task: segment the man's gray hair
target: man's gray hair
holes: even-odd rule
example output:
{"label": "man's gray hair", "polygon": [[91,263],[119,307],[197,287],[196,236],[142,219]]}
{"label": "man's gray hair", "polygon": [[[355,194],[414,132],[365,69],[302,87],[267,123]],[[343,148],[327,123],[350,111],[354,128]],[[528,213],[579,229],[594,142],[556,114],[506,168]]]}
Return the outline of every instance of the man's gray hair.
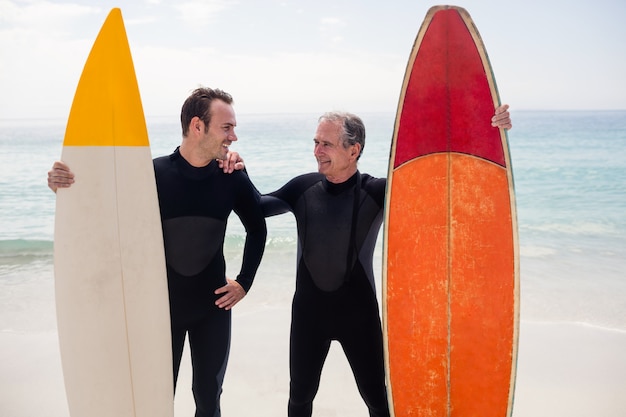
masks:
{"label": "man's gray hair", "polygon": [[335,111],[325,113],[319,118],[318,122],[326,121],[335,122],[341,122],[343,132],[341,137],[344,148],[346,148],[357,143],[360,143],[360,152],[357,159],[359,159],[363,151],[365,144],[365,136],[366,136],[364,123],[362,122],[361,118],[354,114],[347,112]]}

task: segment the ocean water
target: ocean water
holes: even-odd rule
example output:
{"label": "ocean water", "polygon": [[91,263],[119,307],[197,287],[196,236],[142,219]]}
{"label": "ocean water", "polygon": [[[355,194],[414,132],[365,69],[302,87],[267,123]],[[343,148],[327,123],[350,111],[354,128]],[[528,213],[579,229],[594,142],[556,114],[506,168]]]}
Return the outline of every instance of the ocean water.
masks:
{"label": "ocean water", "polygon": [[[514,127],[509,134],[517,200],[521,261],[521,316],[526,321],[582,323],[626,332],[626,111],[594,112],[512,111]],[[46,174],[55,159],[60,157],[65,120],[0,120],[0,333],[55,332],[53,262],[52,258],[55,196],[47,187]],[[238,142],[232,147],[243,155],[251,178],[262,193],[272,191],[296,175],[317,169],[312,153],[317,114],[265,115],[238,115]],[[290,301],[296,248],[295,223],[291,215],[268,219],[268,243],[261,270],[253,290],[259,292],[259,308]],[[368,133],[360,170],[376,176],[385,176],[395,115],[390,114],[362,114]],[[176,116],[147,119],[153,156],[168,154],[180,143],[180,127]],[[234,216],[229,225],[226,252],[230,275],[236,275],[244,239],[241,226]],[[379,240],[374,267],[380,272],[382,248]]]}

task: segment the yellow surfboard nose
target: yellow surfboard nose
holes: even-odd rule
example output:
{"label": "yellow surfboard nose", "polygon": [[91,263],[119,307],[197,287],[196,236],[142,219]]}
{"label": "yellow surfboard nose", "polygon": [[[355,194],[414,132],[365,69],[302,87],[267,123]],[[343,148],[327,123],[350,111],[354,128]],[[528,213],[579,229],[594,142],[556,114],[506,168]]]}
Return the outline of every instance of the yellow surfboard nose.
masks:
{"label": "yellow surfboard nose", "polygon": [[141,101],[135,98],[140,94],[120,8],[116,8],[110,12],[98,35],[82,73],[74,98],[64,138],[63,146],[150,146]]}

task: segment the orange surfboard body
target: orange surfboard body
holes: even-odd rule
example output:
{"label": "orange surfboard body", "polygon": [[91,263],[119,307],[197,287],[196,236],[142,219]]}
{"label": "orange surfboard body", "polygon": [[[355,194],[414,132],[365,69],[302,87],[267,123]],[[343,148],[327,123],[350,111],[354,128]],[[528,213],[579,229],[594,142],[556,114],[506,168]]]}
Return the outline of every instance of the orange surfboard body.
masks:
{"label": "orange surfboard body", "polygon": [[519,257],[513,180],[506,131],[492,127],[490,121],[499,99],[491,67],[480,36],[469,15],[464,9],[450,6],[437,6],[430,9],[419,32],[409,60],[398,108],[391,151],[385,213],[383,279],[383,319],[388,390],[392,417],[414,416],[503,417],[512,415],[519,322]]}

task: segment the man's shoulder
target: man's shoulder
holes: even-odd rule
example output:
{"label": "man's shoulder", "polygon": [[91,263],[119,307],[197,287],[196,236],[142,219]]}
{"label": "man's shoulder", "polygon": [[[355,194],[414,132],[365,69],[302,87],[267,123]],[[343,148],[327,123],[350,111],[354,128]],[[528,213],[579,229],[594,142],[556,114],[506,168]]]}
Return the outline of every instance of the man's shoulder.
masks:
{"label": "man's shoulder", "polygon": [[247,171],[243,170],[236,170],[231,173],[226,173],[218,166],[217,174],[222,178],[225,179],[229,179],[235,181],[240,181],[248,183],[251,183],[251,180],[248,175]]}
{"label": "man's shoulder", "polygon": [[375,185],[385,185],[386,183],[386,178],[378,178],[366,173],[361,174],[363,184],[364,183]]}
{"label": "man's shoulder", "polygon": [[307,188],[318,182],[322,181],[324,179],[323,175],[317,172],[309,172],[311,173],[302,174],[295,177],[290,180],[286,185],[292,187],[296,186],[299,187]]}
{"label": "man's shoulder", "polygon": [[155,169],[160,168],[162,168],[171,165],[173,157],[174,157],[175,153],[171,153],[173,154],[156,157],[153,160],[153,162]]}
{"label": "man's shoulder", "polygon": [[323,175],[316,172],[312,172],[310,173],[302,174],[292,178],[277,190],[268,194],[280,198],[284,200],[295,201],[301,194],[314,185],[322,181],[324,177]]}
{"label": "man's shoulder", "polygon": [[324,178],[323,174],[321,174],[318,172],[311,172],[309,173],[301,174],[293,178],[293,180],[306,181],[318,181]]}
{"label": "man's shoulder", "polygon": [[386,178],[380,178],[374,177],[365,173],[360,176],[362,176],[362,188],[369,194],[377,201],[381,204],[383,204],[387,182]]}

